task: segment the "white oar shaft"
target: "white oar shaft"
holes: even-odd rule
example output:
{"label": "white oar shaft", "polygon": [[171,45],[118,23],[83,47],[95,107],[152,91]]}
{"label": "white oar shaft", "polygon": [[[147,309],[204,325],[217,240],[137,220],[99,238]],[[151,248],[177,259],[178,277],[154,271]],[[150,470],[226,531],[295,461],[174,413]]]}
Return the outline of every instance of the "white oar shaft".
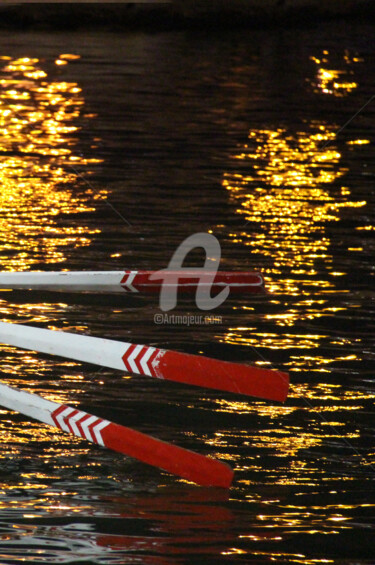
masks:
{"label": "white oar shaft", "polygon": [[105,367],[124,371],[125,367],[122,358],[125,353],[133,345],[129,343],[75,334],[66,332],[54,331],[17,324],[13,324],[0,322],[0,342],[30,350],[35,350],[43,353],[55,355],[83,362],[87,362]]}
{"label": "white oar shaft", "polygon": [[16,389],[0,383],[0,405],[12,410],[22,413],[31,418],[36,419],[49,425],[54,426],[55,424],[50,414],[59,406],[56,403],[33,394]]}
{"label": "white oar shaft", "polygon": [[4,272],[0,273],[0,289],[31,289],[35,290],[80,291],[97,292],[104,291],[109,293],[114,292],[120,293],[125,291],[121,283],[124,278],[124,271],[80,271],[70,272]]}

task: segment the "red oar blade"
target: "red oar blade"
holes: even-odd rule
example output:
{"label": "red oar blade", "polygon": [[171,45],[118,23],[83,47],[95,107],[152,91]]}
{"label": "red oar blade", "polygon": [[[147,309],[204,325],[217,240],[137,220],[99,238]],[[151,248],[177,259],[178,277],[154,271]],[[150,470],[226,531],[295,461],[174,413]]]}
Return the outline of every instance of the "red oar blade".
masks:
{"label": "red oar blade", "polygon": [[233,479],[233,471],[229,465],[217,460],[206,457],[189,450],[162,441],[133,430],[112,423],[111,427],[104,430],[102,434],[106,446],[116,451],[124,453],[149,464],[157,467],[202,486],[209,486],[229,488]]}
{"label": "red oar blade", "polygon": [[189,269],[186,268],[180,271],[168,270],[156,271],[125,271],[121,283],[123,290],[133,292],[160,293],[162,287],[166,290],[174,291],[177,289],[179,293],[195,293],[199,287],[207,287],[212,295],[218,292],[228,286],[230,290],[230,294],[244,294],[263,293],[265,292],[263,276],[258,272],[239,272],[219,271],[212,273],[209,271]]}
{"label": "red oar blade", "polygon": [[187,383],[194,385],[247,395],[270,400],[284,402],[287,397],[289,386],[289,374],[280,371],[265,369],[249,365],[218,360],[210,358],[170,351],[166,351],[165,355],[161,357],[158,368],[164,379]]}
{"label": "red oar blade", "polygon": [[226,464],[161,440],[69,406],[50,401],[38,395],[28,393],[0,383],[0,404],[8,409],[15,410],[47,424],[58,428],[63,431],[85,439],[91,442],[137,459],[145,463],[159,468],[199,485],[229,488],[233,478],[233,470]]}

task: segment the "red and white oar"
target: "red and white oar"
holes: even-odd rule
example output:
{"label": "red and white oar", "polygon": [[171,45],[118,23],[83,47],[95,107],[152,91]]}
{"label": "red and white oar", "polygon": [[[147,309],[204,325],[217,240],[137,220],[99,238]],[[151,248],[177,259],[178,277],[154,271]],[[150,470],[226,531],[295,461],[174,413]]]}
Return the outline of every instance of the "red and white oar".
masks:
{"label": "red and white oar", "polygon": [[28,393],[0,383],[0,404],[5,407],[74,435],[132,457],[150,465],[157,467],[200,485],[229,488],[233,478],[233,471],[227,464],[155,438],[134,430],[98,417],[69,406],[50,401],[38,395]]}
{"label": "red and white oar", "polygon": [[185,269],[181,271],[163,271],[159,278],[159,271],[135,270],[113,271],[21,272],[0,272],[0,289],[21,289],[67,291],[119,293],[123,292],[134,293],[150,293],[155,294],[160,292],[162,287],[166,289],[176,289],[183,293],[192,293],[196,291],[198,286],[209,288],[213,295],[228,285],[232,294],[265,293],[263,275],[257,272],[217,272],[213,281],[209,271]]}
{"label": "red and white oar", "polygon": [[204,387],[248,395],[270,400],[283,401],[287,398],[289,383],[288,373],[243,364],[224,361],[201,356],[161,349],[154,347],[80,335],[59,331],[38,328],[17,324],[0,322],[0,342],[27,349],[60,356],[67,358],[142,375]]}

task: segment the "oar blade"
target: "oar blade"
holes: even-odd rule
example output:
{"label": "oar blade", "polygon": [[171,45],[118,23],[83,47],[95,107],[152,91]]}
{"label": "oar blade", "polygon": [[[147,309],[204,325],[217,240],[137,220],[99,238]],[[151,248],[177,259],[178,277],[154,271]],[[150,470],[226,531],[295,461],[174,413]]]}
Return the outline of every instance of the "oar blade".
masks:
{"label": "oar blade", "polygon": [[166,379],[198,386],[204,387],[256,397],[268,400],[285,402],[289,387],[289,375],[285,372],[260,368],[249,365],[218,360],[210,358],[170,351],[167,351],[160,361],[159,368],[160,374]]}
{"label": "oar blade", "polygon": [[164,470],[182,478],[202,486],[229,488],[233,479],[233,470],[225,463],[166,442],[124,426],[117,424],[70,406],[50,401],[38,395],[25,392],[0,383],[0,405],[19,412],[63,431],[134,458],[145,463]]}
{"label": "oar blade", "polygon": [[122,452],[146,463],[157,467],[202,486],[208,486],[229,488],[232,482],[234,473],[230,466],[220,461],[206,457],[189,450],[184,449],[176,445],[172,445],[139,432],[113,423],[111,426],[103,430],[102,435],[106,445],[116,451]]}
{"label": "oar blade", "polygon": [[249,365],[218,360],[206,357],[165,350],[149,346],[78,335],[66,332],[36,328],[22,325],[0,322],[0,342],[49,354],[57,355],[83,362],[93,363],[105,367],[127,371],[133,374],[138,374],[198,386],[247,395],[274,401],[285,401],[288,392],[289,382],[289,374],[274,370],[264,369]]}
{"label": "oar blade", "polygon": [[265,293],[264,278],[260,272],[233,272],[219,271],[214,276],[208,271],[188,269],[184,269],[180,271],[165,271],[163,275],[158,276],[163,271],[135,270],[111,271],[86,271],[16,272],[0,272],[0,289],[20,289],[77,292],[135,293],[156,294],[160,293],[162,288],[181,294],[194,294],[199,287],[206,287],[212,295],[229,286],[231,294],[244,294]]}

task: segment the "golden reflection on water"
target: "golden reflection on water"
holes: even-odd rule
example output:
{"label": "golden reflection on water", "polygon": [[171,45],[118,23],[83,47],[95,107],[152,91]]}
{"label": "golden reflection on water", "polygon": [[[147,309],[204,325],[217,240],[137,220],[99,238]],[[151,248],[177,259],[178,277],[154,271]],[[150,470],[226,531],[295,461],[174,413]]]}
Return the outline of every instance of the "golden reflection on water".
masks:
{"label": "golden reflection on water", "polygon": [[[241,152],[233,156],[234,161],[238,161],[238,172],[224,173],[223,185],[229,192],[238,214],[244,218],[243,229],[229,235],[235,243],[246,246],[260,257],[264,257],[266,266],[264,273],[267,287],[270,292],[269,303],[274,306],[271,312],[264,314],[262,319],[268,324],[269,331],[256,331],[253,324],[230,328],[225,337],[225,342],[255,347],[261,345],[270,349],[300,349],[304,351],[318,348],[322,340],[328,337],[320,333],[295,331],[294,326],[304,321],[309,322],[324,316],[334,316],[347,306],[334,304],[329,300],[332,294],[345,294],[350,292],[344,289],[338,290],[336,280],[345,274],[335,266],[330,250],[331,242],[327,229],[329,225],[340,220],[341,209],[364,207],[366,202],[353,199],[350,189],[341,181],[347,170],[341,163],[341,155],[336,146],[334,127],[326,124],[312,122],[298,131],[290,132],[285,128],[251,130],[249,140]],[[327,361],[309,354],[308,358],[295,356],[289,365],[294,370],[309,370],[312,366],[323,373],[330,362],[340,360],[342,356]],[[254,315],[245,304],[242,308],[247,322],[255,320]],[[283,295],[294,298],[293,304],[284,303]]]}
{"label": "golden reflection on water", "polygon": [[[300,131],[292,134],[282,127],[276,130],[254,130],[250,132],[249,143],[240,154],[233,157],[246,163],[246,172],[224,173],[223,185],[230,193],[231,199],[237,206],[237,211],[247,223],[242,232],[232,235],[235,241],[250,247],[252,251],[272,259],[273,267],[266,279],[271,285],[270,291],[276,293],[301,294],[303,288],[302,276],[315,287],[319,287],[322,295],[335,286],[331,280],[319,279],[317,264],[322,263],[332,276],[341,276],[334,269],[329,251],[330,240],[325,231],[325,225],[339,220],[340,208],[363,207],[366,202],[349,200],[350,190],[344,186],[339,186],[337,182],[347,170],[340,164],[340,153],[334,147],[334,134],[328,126],[311,124],[311,129],[316,131]],[[299,277],[277,278],[283,271]],[[333,185],[330,191],[327,185]]]}
{"label": "golden reflection on water", "polygon": [[[59,73],[53,68],[48,71],[42,69],[38,59],[25,57],[17,59],[2,57],[3,66],[0,72],[0,230],[2,270],[26,270],[36,264],[61,263],[66,260],[65,247],[82,247],[90,244],[92,235],[100,230],[77,225],[62,225],[69,215],[95,210],[92,203],[98,195],[93,195],[91,190],[73,192],[72,186],[80,184],[75,167],[79,166],[86,176],[89,172],[88,166],[97,160],[82,158],[75,150],[79,127],[78,122],[84,118],[84,101],[81,90],[77,83],[69,82],[59,79]],[[62,55],[65,62],[76,56]]]}
{"label": "golden reflection on water", "polygon": [[[215,412],[220,413],[229,413],[253,416],[257,422],[257,430],[250,433],[248,429],[231,432],[218,431],[211,438],[207,438],[205,442],[217,449],[216,457],[225,458],[225,447],[233,443],[268,452],[273,451],[276,458],[294,458],[290,464],[293,472],[290,478],[290,484],[305,481],[308,474],[305,462],[298,459],[299,450],[316,447],[334,439],[341,443],[345,440],[349,443],[360,437],[359,430],[347,429],[348,413],[365,409],[364,402],[375,400],[375,394],[349,389],[341,385],[322,382],[312,384],[292,384],[289,399],[299,401],[298,405],[271,405],[260,402],[251,402],[222,399],[215,399]],[[257,454],[252,458],[248,458],[245,469],[261,470]],[[286,479],[275,475],[275,481],[284,484]],[[241,469],[244,470],[242,455],[237,458]],[[308,418],[315,413],[310,422],[303,421],[299,423],[301,418]],[[321,478],[317,473],[316,482],[320,482]],[[294,414],[299,420],[288,418]]]}
{"label": "golden reflection on water", "polygon": [[[342,56],[339,60],[332,61],[332,55],[329,51],[325,50],[318,56],[311,56],[310,60],[316,64],[316,73],[315,77],[310,83],[314,91],[320,93],[327,95],[332,95],[336,97],[343,97],[350,93],[358,87],[358,83],[353,79],[354,73],[353,66],[364,61],[356,54],[351,54],[349,50],[345,50]],[[335,65],[339,65],[340,69],[331,67]]]}

